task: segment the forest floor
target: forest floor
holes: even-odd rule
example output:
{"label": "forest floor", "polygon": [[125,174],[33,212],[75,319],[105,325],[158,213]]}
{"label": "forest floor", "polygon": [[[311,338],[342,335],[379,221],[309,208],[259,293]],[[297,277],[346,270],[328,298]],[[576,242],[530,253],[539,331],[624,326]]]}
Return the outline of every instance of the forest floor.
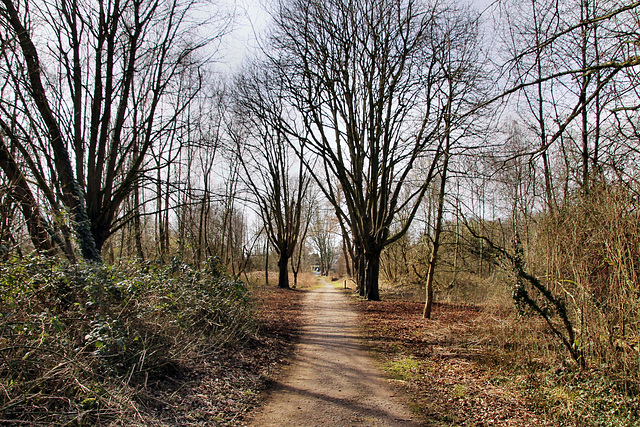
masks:
{"label": "forest floor", "polygon": [[[288,290],[260,287],[252,290],[259,327],[256,337],[220,356],[219,362],[172,396],[181,395],[176,424],[169,422],[164,425],[221,425],[244,426],[289,425],[421,425],[431,427],[458,426],[572,426],[603,425],[603,412],[589,413],[579,406],[579,388],[558,382],[566,375],[540,361],[532,360],[538,371],[516,364],[505,345],[514,340],[514,330],[503,313],[480,307],[435,304],[432,319],[422,319],[422,304],[383,294],[383,301],[371,302],[360,299],[352,291],[338,290],[336,283],[317,285],[313,277],[299,290]],[[586,387],[586,400],[608,395]],[[381,389],[382,400],[364,398],[363,394],[371,394],[377,388]],[[631,422],[612,422],[606,425],[637,425]],[[558,410],[568,416],[558,418]],[[358,384],[362,378],[373,380]],[[589,372],[582,375],[589,382]],[[407,405],[408,413],[398,401]],[[540,393],[546,386],[548,393]]]}
{"label": "forest floor", "polygon": [[[129,359],[119,358],[108,366],[106,358],[68,344],[83,338],[90,312],[76,310],[43,320],[28,291],[13,307],[16,320],[6,321],[0,347],[4,362],[0,367],[0,425],[218,426],[305,425],[422,425],[435,427],[454,426],[640,426],[640,397],[620,389],[625,384],[592,367],[582,371],[572,368],[544,335],[545,325],[538,319],[519,319],[505,308],[435,304],[432,320],[421,319],[422,304],[399,298],[391,291],[386,291],[381,302],[367,302],[337,285],[310,273],[298,281],[298,289],[284,290],[262,285],[265,276],[250,276],[250,308],[245,305],[246,315],[235,318],[230,314],[227,335],[213,344],[170,326],[178,324],[176,318],[161,313],[174,313],[161,304],[166,289],[158,286],[157,293],[140,300],[134,292],[121,304],[111,302],[115,320],[107,316],[107,344],[111,334],[130,343]],[[185,292],[180,300],[202,309],[195,299],[201,294]],[[281,405],[264,410],[264,403],[279,399],[289,403],[287,415]],[[105,370],[120,361],[134,361],[126,370]],[[146,338],[141,351],[135,347],[139,335]],[[36,340],[40,353],[34,353],[35,347],[19,344]],[[180,313],[202,316],[201,311],[184,309]],[[124,322],[145,315],[139,325]],[[152,277],[149,288],[156,290]]]}
{"label": "forest floor", "polygon": [[491,352],[490,334],[486,333],[490,323],[499,323],[500,319],[474,307],[439,304],[435,305],[431,319],[422,319],[423,303],[389,299],[373,303],[353,297],[352,302],[359,314],[362,325],[361,329],[367,346],[387,374],[392,377],[411,400],[412,409],[420,415],[425,426],[543,426],[556,424],[535,410],[522,391],[521,382],[528,380],[525,375],[518,377],[509,369],[502,372],[502,368]]}
{"label": "forest floor", "polygon": [[[305,292],[301,290],[282,290],[275,288],[260,287],[251,291],[257,318],[257,330],[256,334],[203,360],[185,360],[179,373],[170,376],[153,390],[147,390],[147,410],[142,423],[136,425],[128,421],[125,425],[192,426],[236,426],[245,425],[243,420],[247,413],[262,400],[262,392],[268,389],[273,379],[281,369],[289,364],[294,345],[299,339],[303,309],[302,303]],[[155,416],[150,408],[158,407]]]}

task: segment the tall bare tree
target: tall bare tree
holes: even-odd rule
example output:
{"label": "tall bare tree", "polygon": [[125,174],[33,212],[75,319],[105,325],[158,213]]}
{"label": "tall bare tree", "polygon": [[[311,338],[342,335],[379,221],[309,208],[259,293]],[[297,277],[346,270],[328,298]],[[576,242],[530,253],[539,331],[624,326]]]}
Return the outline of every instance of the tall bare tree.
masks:
{"label": "tall bare tree", "polygon": [[[12,46],[1,51],[5,67],[3,73],[8,83],[3,89],[0,105],[0,114],[16,134],[14,139],[25,145],[22,155],[30,157],[30,174],[45,177],[37,182],[41,193],[59,198],[71,213],[83,258],[99,261],[101,248],[110,235],[133,216],[122,211],[123,203],[138,187],[137,183],[147,166],[148,155],[153,144],[167,134],[185,108],[200,91],[203,77],[202,60],[196,52],[224,33],[227,21],[214,23],[215,32],[197,37],[205,32],[196,1],[118,0],[113,2],[61,0],[46,3],[3,0],[0,7],[3,46]],[[17,115],[13,112],[6,95],[12,91],[19,94]]]}
{"label": "tall bare tree", "polygon": [[[468,8],[452,6],[443,14],[436,27],[440,36],[432,38],[432,42],[442,42],[442,48],[433,47],[433,51],[444,79],[441,96],[444,101],[442,139],[443,160],[439,172],[439,190],[437,198],[437,209],[426,281],[426,296],[423,317],[430,318],[433,301],[433,287],[443,226],[447,187],[451,165],[456,152],[462,149],[459,145],[464,139],[473,136],[473,121],[481,122],[477,106],[483,102],[485,97],[487,71],[483,68],[484,62],[479,31],[479,16]],[[475,115],[470,115],[469,111],[475,111]]]}
{"label": "tall bare tree", "polygon": [[[436,164],[440,158],[442,141],[438,136],[444,107],[435,93],[442,82],[442,74],[436,65],[431,38],[438,35],[433,29],[441,8],[416,0],[399,1],[325,0],[314,2],[288,0],[279,2],[274,15],[274,28],[271,40],[271,59],[286,84],[287,93],[302,125],[289,131],[302,141],[300,145],[305,151],[304,159],[323,193],[333,206],[342,224],[350,230],[356,279],[362,295],[371,300],[379,300],[378,279],[381,253],[384,247],[399,239],[407,230],[423,196],[433,177]],[[410,214],[406,225],[392,234],[392,224],[397,213],[408,207]],[[415,182],[414,191],[404,197],[402,190],[409,181]],[[419,164],[427,164],[426,169],[414,174]],[[320,164],[316,169],[311,162],[317,159]]]}
{"label": "tall bare tree", "polygon": [[279,277],[278,288],[289,288],[288,265],[300,238],[302,227],[304,208],[308,198],[311,178],[291,147],[290,134],[285,132],[288,120],[282,82],[277,75],[255,68],[239,78],[236,87],[237,114],[235,123],[238,127],[234,133],[238,157],[244,171],[241,178],[251,194],[259,215],[263,222],[269,239],[278,256]]}

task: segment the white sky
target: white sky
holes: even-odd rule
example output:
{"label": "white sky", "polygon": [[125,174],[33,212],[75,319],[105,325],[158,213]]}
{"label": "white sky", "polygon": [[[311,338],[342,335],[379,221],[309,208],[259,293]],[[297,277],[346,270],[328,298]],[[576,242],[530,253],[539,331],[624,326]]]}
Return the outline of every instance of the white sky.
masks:
{"label": "white sky", "polygon": [[[258,42],[257,37],[265,31],[270,18],[266,10],[265,4],[269,0],[219,0],[219,4],[223,9],[230,10],[235,10],[236,20],[233,31],[228,36],[219,53],[220,63],[223,71],[233,72],[241,65],[245,58],[258,48]],[[482,11],[496,0],[468,0],[477,10]],[[465,0],[460,0],[461,3]]]}

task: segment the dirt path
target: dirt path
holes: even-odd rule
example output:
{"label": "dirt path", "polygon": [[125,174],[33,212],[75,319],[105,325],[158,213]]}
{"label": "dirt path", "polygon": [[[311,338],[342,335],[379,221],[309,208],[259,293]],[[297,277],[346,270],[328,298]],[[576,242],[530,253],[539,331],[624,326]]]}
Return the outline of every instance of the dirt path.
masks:
{"label": "dirt path", "polygon": [[356,325],[357,316],[348,304],[344,295],[331,284],[325,282],[321,288],[309,292],[305,299],[306,318],[301,341],[296,348],[296,358],[283,374],[263,406],[249,425],[254,426],[354,426],[358,425],[375,426],[419,426],[408,409],[401,404],[399,395],[391,390],[360,344]]}

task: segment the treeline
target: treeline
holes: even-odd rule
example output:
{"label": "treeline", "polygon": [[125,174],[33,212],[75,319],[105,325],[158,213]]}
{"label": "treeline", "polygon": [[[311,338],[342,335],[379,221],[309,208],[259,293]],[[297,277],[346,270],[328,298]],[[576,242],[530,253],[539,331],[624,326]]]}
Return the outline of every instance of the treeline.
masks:
{"label": "treeline", "polygon": [[261,38],[260,49],[233,77],[214,72],[216,48],[232,30],[232,17],[195,1],[52,2],[2,1],[0,6],[1,78],[0,95],[0,234],[4,261],[21,258],[32,251],[66,260],[116,263],[125,259],[168,260],[174,256],[198,268],[215,256],[234,277],[276,262],[279,287],[290,287],[288,272],[315,265],[325,274],[339,265],[355,280],[362,297],[379,300],[379,277],[424,284],[428,318],[436,291],[456,288],[463,277],[471,284],[483,282],[500,268],[508,273],[518,307],[540,315],[577,364],[606,363],[638,377],[637,283],[638,123],[638,2],[625,1],[498,1],[483,11],[468,5],[409,0],[369,2],[363,0],[279,1],[269,6],[271,21]]}

